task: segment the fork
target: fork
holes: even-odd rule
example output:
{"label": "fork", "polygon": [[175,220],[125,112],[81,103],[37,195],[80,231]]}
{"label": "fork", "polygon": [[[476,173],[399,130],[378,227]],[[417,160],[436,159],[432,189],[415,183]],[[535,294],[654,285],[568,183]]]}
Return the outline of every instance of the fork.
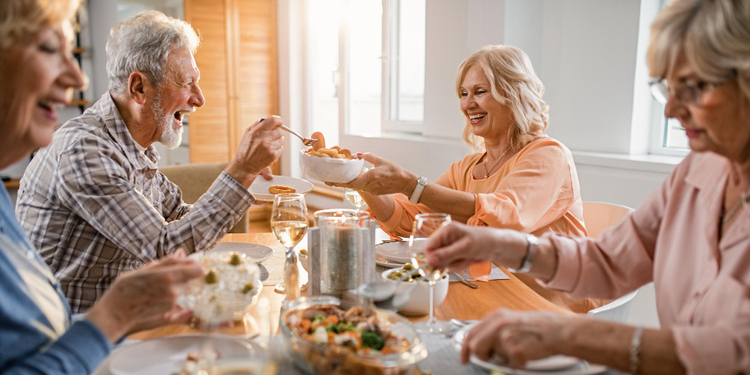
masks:
{"label": "fork", "polygon": [[317,139],[313,139],[305,138],[300,135],[286,126],[281,124],[281,128],[286,131],[294,135],[300,139],[306,147],[307,146],[313,146],[311,145],[319,140]]}
{"label": "fork", "polygon": [[458,278],[461,283],[473,289],[477,289],[480,287],[479,286],[475,284],[470,282],[465,278],[461,274],[460,272],[454,272],[453,274]]}

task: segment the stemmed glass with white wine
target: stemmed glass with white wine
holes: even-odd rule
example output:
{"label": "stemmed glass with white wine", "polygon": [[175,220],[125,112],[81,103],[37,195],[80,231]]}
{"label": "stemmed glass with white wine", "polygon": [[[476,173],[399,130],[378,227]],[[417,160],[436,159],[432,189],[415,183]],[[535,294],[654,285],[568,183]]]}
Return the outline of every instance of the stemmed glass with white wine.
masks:
{"label": "stemmed glass with white wine", "polygon": [[[357,211],[360,211],[362,207],[366,206],[366,203],[357,190],[347,188],[344,193],[345,199],[351,204],[356,207]],[[362,174],[366,173],[369,169],[363,167]]]}
{"label": "stemmed glass with white wine", "polygon": [[270,221],[273,232],[277,239],[286,249],[286,256],[284,272],[284,284],[276,284],[276,290],[279,291],[283,290],[285,294],[285,300],[292,300],[300,297],[299,273],[297,266],[297,257],[294,247],[304,238],[308,227],[306,203],[302,194],[279,194],[275,196],[273,208]]}
{"label": "stemmed glass with white wine", "polygon": [[443,277],[443,270],[434,268],[426,264],[425,246],[426,242],[425,240],[418,241],[419,238],[424,239],[429,237],[442,227],[451,222],[451,215],[443,213],[425,213],[416,215],[411,236],[409,240],[409,251],[412,263],[415,267],[420,268],[420,275],[428,281],[430,298],[429,313],[429,320],[413,324],[416,331],[422,333],[443,333],[451,331],[450,322],[436,320],[434,314],[434,291],[436,283]]}

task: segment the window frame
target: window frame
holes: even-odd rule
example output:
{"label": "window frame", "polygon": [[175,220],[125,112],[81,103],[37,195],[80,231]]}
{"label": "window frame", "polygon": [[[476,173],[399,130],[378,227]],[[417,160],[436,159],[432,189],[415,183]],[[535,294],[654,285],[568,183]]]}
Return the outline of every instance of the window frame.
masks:
{"label": "window frame", "polygon": [[393,133],[403,133],[424,134],[424,112],[422,116],[423,121],[409,121],[391,120],[392,109],[399,105],[399,97],[398,92],[392,92],[391,89],[397,90],[399,86],[398,81],[399,76],[398,69],[395,63],[399,60],[394,57],[395,53],[394,50],[398,50],[398,44],[400,12],[400,0],[382,0],[383,15],[382,26],[382,81],[381,104],[381,131]]}
{"label": "window frame", "polygon": [[[390,120],[390,113],[394,105],[398,105],[398,95],[391,95],[391,86],[398,87],[390,73],[395,72],[393,76],[397,76],[397,69],[393,68],[392,46],[397,43],[397,30],[394,34],[392,27],[398,28],[398,0],[382,0],[382,27],[381,38],[382,42],[381,59],[381,117],[379,133],[399,133],[424,134],[425,121],[400,121]],[[350,121],[350,71],[349,30],[347,17],[343,16],[339,23],[339,38],[338,42],[339,62],[337,72],[337,81],[339,128],[339,135],[361,135],[351,133],[349,129]],[[347,8],[343,13],[347,15],[350,0],[346,0],[343,5]]]}
{"label": "window frame", "polygon": [[[659,155],[684,157],[690,152],[690,148],[672,147],[666,146],[666,140],[669,129],[669,124],[668,119],[665,115],[665,106],[656,100],[651,94],[650,89],[647,93],[649,97],[651,105],[649,142],[648,150],[650,154]],[[661,10],[671,2],[671,0],[660,0],[658,9]]]}

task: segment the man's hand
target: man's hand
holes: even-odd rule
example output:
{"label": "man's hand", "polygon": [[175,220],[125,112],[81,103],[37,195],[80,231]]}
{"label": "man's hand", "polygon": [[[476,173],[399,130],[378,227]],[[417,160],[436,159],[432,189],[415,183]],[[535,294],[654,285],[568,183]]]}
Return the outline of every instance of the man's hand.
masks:
{"label": "man's hand", "polygon": [[184,254],[170,256],[161,260],[155,261],[137,270],[121,274],[100,299],[86,314],[86,318],[102,330],[113,343],[129,333],[152,328],[167,324],[187,322],[192,316],[192,312],[176,306],[176,299],[186,288],[187,282],[203,275],[202,269],[195,261],[184,258]]}
{"label": "man's hand", "polygon": [[[246,129],[238,147],[235,157],[226,169],[227,173],[247,188],[251,185],[255,178],[280,157],[283,151],[283,144],[284,140],[283,131],[280,127],[283,123],[280,117],[276,116],[261,119]],[[267,180],[270,176],[270,169],[263,174]]]}

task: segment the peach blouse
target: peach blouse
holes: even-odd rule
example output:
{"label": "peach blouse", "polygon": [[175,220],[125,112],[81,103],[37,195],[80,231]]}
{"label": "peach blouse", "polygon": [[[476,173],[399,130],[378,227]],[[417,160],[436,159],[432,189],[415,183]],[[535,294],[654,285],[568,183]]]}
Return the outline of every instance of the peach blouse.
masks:
{"label": "peach blouse", "polygon": [[[484,153],[468,155],[458,162],[452,164],[450,169],[437,180],[436,184],[475,195],[475,214],[467,220],[467,225],[507,228],[538,235],[549,231],[574,236],[587,236],[583,218],[582,202],[577,174],[571,152],[561,143],[545,135],[529,143],[511,158],[497,171],[488,178],[478,180],[473,178],[473,169]],[[414,219],[417,214],[432,211],[423,204],[413,204],[402,194],[392,195],[395,202],[395,211],[389,219],[379,222],[382,229],[391,235],[405,237],[410,235]],[[589,299],[572,299],[565,293],[549,290],[538,283],[536,279],[526,274],[516,273],[517,277],[538,294],[557,305],[578,313],[584,313],[603,304],[607,301]]]}
{"label": "peach blouse", "polygon": [[706,152],[690,154],[647,201],[615,226],[606,230],[596,239],[550,236],[558,254],[559,263],[556,275],[546,284],[549,288],[569,292],[575,297],[613,298],[626,294],[649,282],[654,281],[658,313],[662,328],[671,329],[675,338],[678,355],[689,374],[721,374],[750,373],[750,203],[746,201],[720,238],[719,233],[724,195],[730,167],[728,160],[716,154]]}
{"label": "peach blouse", "polygon": [[[435,183],[452,189],[475,194],[475,214],[467,220],[469,225],[507,228],[529,233],[539,234],[549,231],[570,235],[583,236],[587,234],[584,226],[582,204],[576,170],[571,153],[563,144],[545,135],[530,142],[487,179],[473,179],[472,170],[484,153],[470,154],[451,166]],[[381,222],[382,229],[392,235],[405,237],[410,235],[414,218],[417,214],[432,211],[423,204],[413,204],[402,194],[392,195],[395,201],[395,209],[391,217]]]}

